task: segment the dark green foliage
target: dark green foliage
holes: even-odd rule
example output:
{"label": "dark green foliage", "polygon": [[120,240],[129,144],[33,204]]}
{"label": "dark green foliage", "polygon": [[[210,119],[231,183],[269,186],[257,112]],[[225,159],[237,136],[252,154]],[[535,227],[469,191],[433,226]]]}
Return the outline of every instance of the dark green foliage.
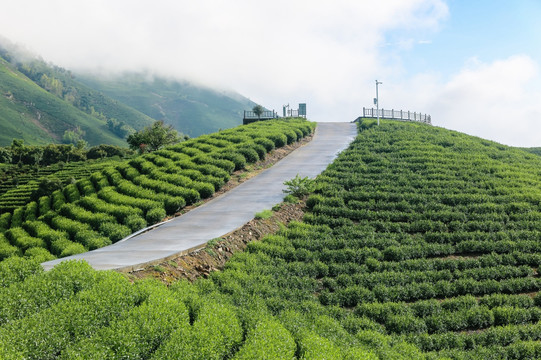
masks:
{"label": "dark green foliage", "polygon": [[[186,202],[183,197],[179,196],[174,196],[176,197],[168,197],[164,199],[164,205],[165,209],[164,209],[167,214],[172,215],[179,211],[181,209],[186,205]],[[204,193],[200,193],[202,197]],[[207,196],[209,196],[213,193],[209,193],[211,194]]]}
{"label": "dark green foliage", "polygon": [[258,154],[254,149],[246,147],[241,147],[236,149],[236,151],[242,155],[246,160],[249,164],[255,162],[259,160],[259,156]]}
{"label": "dark green foliage", "polygon": [[132,233],[131,229],[127,226],[116,223],[110,222],[103,222],[99,227],[99,232],[104,236],[109,239],[114,243],[126,237]]}
{"label": "dark green foliage", "polygon": [[150,225],[160,222],[164,219],[166,215],[166,211],[162,208],[161,207],[157,207],[149,210],[146,214],[146,222]]}
{"label": "dark green foliage", "polygon": [[99,248],[112,244],[112,239],[106,236],[102,235],[96,231],[87,229],[85,229],[78,232],[74,235],[73,240],[77,243],[81,244],[89,250],[93,250]]}
{"label": "dark green foliage", "polygon": [[132,150],[137,150],[143,153],[147,151],[151,152],[159,149],[165,146],[174,144],[180,142],[184,138],[170,125],[166,126],[163,121],[157,121],[141,130],[129,135],[127,138],[127,142]]}
{"label": "dark green foliage", "polygon": [[11,222],[10,227],[16,227],[21,226],[23,221],[24,221],[25,209],[23,207],[15,209],[11,218]]}
{"label": "dark green foliage", "polygon": [[51,210],[51,197],[49,196],[43,196],[38,199],[39,206],[39,214],[40,216],[44,215]]}
{"label": "dark green foliage", "polygon": [[4,235],[0,235],[0,260],[3,260],[8,258],[12,256],[21,255],[21,251],[18,247],[11,245],[9,241],[5,237]]}
{"label": "dark green foliage", "polygon": [[275,143],[271,140],[267,138],[261,137],[263,138],[256,138],[253,140],[255,143],[260,145],[264,147],[267,153],[275,149]]}
{"label": "dark green foliage", "polygon": [[43,239],[30,236],[25,230],[19,227],[13,227],[5,232],[5,236],[9,241],[10,243],[23,251],[33,247],[40,247],[45,248],[46,244]]}
{"label": "dark green foliage", "polygon": [[146,227],[147,225],[147,221],[142,217],[138,215],[133,214],[126,217],[124,221],[124,225],[128,227],[132,232],[135,232]]}
{"label": "dark green foliage", "polygon": [[4,230],[8,229],[11,223],[11,219],[12,215],[11,213],[5,213],[1,215],[0,216],[0,230],[4,231]]}
{"label": "dark green foliage", "polygon": [[80,194],[78,188],[76,184],[70,184],[63,188],[63,193],[67,202],[74,202],[80,199]]}

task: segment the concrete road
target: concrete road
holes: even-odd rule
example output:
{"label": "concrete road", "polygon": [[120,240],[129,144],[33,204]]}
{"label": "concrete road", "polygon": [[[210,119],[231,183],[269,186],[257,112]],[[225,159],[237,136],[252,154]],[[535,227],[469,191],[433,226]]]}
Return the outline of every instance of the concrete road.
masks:
{"label": "concrete road", "polygon": [[93,268],[102,270],[111,269],[130,271],[167,260],[202,247],[210,240],[224,235],[240,227],[252,219],[257,212],[271,208],[283,200],[285,187],[282,183],[298,175],[313,178],[319,174],[334,160],[338,153],[345,149],[356,136],[356,123],[318,123],[313,141],[297,149],[270,168],[263,171],[258,175],[233,189],[177,218],[162,224],[151,230],[121,242],[85,253],[43,263],[43,267],[48,270],[58,263],[70,259],[85,259]]}

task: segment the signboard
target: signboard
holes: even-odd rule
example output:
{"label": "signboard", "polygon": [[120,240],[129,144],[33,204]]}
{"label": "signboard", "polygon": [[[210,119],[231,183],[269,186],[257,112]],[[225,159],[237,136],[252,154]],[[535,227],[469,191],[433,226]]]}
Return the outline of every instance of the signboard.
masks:
{"label": "signboard", "polygon": [[306,103],[301,103],[299,104],[299,108],[298,110],[299,116],[306,116]]}

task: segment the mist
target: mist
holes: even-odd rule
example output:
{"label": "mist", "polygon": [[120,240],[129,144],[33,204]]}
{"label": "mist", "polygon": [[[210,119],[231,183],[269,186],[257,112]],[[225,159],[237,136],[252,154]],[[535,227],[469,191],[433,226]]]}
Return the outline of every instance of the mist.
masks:
{"label": "mist", "polygon": [[[4,4],[0,19],[0,34],[42,56],[45,60],[76,72],[90,72],[110,75],[126,71],[142,71],[160,76],[189,81],[214,88],[239,92],[253,101],[281,113],[282,105],[289,104],[295,109],[298,103],[307,103],[308,118],[315,121],[351,121],[361,115],[363,106],[371,106],[375,91],[374,79],[384,81],[380,94],[382,107],[432,113],[433,123],[463,131],[476,132],[457,121],[444,105],[454,78],[462,74],[451,74],[446,82],[429,74],[408,72],[401,64],[401,52],[410,50],[414,44],[431,44],[424,38],[438,32],[449,15],[448,5],[442,0],[388,0],[375,2],[350,0],[326,1],[233,1],[217,0],[189,1],[142,0],[88,1],[51,0],[46,2],[34,0],[20,0]],[[474,133],[512,145],[533,146],[537,140],[508,134]],[[418,37],[401,39],[398,46],[388,47],[386,35],[391,31],[403,31]],[[518,88],[526,92],[527,81],[537,76],[532,69]],[[431,80],[420,88],[415,85],[419,78]],[[454,99],[460,104],[464,99]],[[441,90],[427,92],[431,88]]]}

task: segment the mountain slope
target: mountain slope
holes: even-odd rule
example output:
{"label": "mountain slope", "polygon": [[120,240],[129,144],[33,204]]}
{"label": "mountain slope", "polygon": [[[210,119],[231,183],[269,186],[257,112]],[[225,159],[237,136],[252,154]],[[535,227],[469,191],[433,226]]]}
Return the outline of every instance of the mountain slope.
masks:
{"label": "mountain slope", "polygon": [[22,138],[29,144],[43,144],[53,142],[60,142],[65,131],[73,131],[78,127],[85,132],[84,139],[91,145],[97,145],[103,143],[118,145],[125,145],[123,139],[112,133],[107,127],[106,122],[83,112],[72,105],[43,89],[22,73],[18,71],[3,58],[0,59],[0,145],[6,146],[10,144],[13,138]]}
{"label": "mountain slope", "polygon": [[233,127],[241,124],[244,110],[250,109],[256,104],[238,94],[221,92],[195,85],[185,81],[168,80],[164,78],[156,77],[149,79],[147,75],[140,73],[129,73],[115,78],[101,79],[97,77],[79,74],[79,80],[88,86],[102,92],[108,96],[128,105],[157,120],[163,120],[167,123],[172,125],[178,130],[193,137],[223,129]]}

